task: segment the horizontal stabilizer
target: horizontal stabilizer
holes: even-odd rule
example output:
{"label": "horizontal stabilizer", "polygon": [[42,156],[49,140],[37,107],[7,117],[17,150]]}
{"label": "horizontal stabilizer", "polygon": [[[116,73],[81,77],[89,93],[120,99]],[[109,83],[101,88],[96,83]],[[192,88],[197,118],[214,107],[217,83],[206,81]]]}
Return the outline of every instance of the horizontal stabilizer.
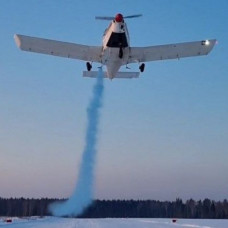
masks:
{"label": "horizontal stabilizer", "polygon": [[[118,72],[115,76],[114,78],[129,78],[127,79],[134,78],[138,78],[140,73],[138,72]],[[97,71],[83,71],[83,77],[88,77],[95,78],[97,77],[99,72]],[[105,78],[108,78],[107,73],[108,72],[103,72]]]}

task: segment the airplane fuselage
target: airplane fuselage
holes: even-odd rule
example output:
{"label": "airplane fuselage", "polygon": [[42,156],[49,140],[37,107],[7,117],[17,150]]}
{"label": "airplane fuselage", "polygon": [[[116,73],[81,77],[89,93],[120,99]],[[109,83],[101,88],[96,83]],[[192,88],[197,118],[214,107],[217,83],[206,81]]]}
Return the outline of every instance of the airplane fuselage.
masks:
{"label": "airplane fuselage", "polygon": [[126,24],[122,19],[119,23],[115,18],[110,24],[108,28],[105,31],[103,37],[103,43],[101,61],[103,65],[106,65],[108,78],[113,79],[119,70],[121,66],[127,64],[129,56],[129,35]]}

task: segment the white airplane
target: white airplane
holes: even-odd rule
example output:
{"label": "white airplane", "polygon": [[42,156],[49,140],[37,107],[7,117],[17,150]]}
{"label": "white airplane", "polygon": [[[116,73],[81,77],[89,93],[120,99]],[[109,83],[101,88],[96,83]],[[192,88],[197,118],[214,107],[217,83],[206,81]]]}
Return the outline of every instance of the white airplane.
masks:
{"label": "white airplane", "polygon": [[210,52],[216,43],[216,39],[181,43],[143,47],[130,47],[128,30],[124,19],[143,16],[140,14],[123,17],[123,15],[119,13],[114,17],[96,17],[96,19],[107,20],[112,20],[109,26],[105,31],[103,37],[103,46],[90,46],[72,43],[58,41],[27,36],[15,34],[14,36],[16,44],[21,50],[57,56],[82,60],[86,61],[87,71],[83,71],[83,77],[97,77],[97,71],[91,71],[93,61],[106,66],[107,72],[104,73],[104,76],[110,79],[117,78],[135,78],[139,77],[139,72],[119,72],[120,67],[126,64],[126,69],[129,63],[138,63],[140,72],[144,71],[145,66],[144,62],[160,60],[175,59],[179,59],[184,57],[188,57],[206,55]]}

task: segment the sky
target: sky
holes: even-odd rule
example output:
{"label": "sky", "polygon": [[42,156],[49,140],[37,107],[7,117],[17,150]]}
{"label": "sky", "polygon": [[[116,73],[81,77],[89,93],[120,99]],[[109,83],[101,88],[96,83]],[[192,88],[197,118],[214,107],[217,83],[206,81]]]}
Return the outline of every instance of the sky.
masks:
{"label": "sky", "polygon": [[[100,0],[96,1],[50,0],[45,1],[27,0],[0,0],[0,180],[0,197],[69,197],[73,190],[77,176],[84,143],[86,124],[86,109],[92,94],[92,90],[95,80],[82,77],[82,71],[86,69],[85,62],[39,54],[23,52],[16,47],[13,37],[14,33],[97,46],[101,45],[103,32],[110,22],[94,20],[94,16],[115,16],[118,12],[127,15],[143,13],[143,17],[135,19],[127,20],[131,46],[147,46],[217,38],[218,43],[208,56],[146,63],[145,71],[138,79],[126,80],[105,80],[104,103],[101,112],[101,122],[99,127],[98,150],[95,178],[95,199],[141,199],[174,200],[178,197],[184,199],[203,199],[207,197],[216,200],[227,199],[228,177],[228,63],[227,21],[228,1],[200,0],[162,0],[110,1]],[[130,65],[132,72],[138,69],[137,65]],[[93,69],[100,65],[93,64]]]}

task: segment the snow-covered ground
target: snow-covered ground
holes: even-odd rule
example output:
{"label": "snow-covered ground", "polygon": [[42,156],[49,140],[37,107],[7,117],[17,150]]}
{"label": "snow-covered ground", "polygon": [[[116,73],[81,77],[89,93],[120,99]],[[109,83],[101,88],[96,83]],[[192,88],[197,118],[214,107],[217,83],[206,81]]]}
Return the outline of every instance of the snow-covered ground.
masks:
{"label": "snow-covered ground", "polygon": [[207,220],[193,219],[178,219],[176,223],[173,223],[171,219],[84,219],[62,218],[51,217],[39,218],[34,217],[30,218],[23,218],[25,219],[12,218],[12,223],[6,223],[5,220],[7,218],[0,218],[0,227],[17,228],[63,228],[61,227],[68,228],[175,228],[207,228],[228,228],[228,220],[211,220],[205,219]]}

